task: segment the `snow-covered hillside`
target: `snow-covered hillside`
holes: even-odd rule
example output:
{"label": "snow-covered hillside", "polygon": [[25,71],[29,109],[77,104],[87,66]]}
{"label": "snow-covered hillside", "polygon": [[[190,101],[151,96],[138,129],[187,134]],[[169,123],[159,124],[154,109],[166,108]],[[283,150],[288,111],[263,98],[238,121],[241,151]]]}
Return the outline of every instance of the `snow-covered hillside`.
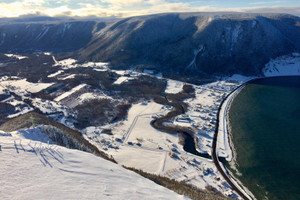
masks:
{"label": "snow-covered hillside", "polygon": [[119,199],[187,199],[153,182],[125,169],[118,165],[91,154],[76,150],[68,149],[54,144],[41,132],[42,128],[38,128],[9,133],[0,132],[0,161],[1,165],[0,170],[0,199]]}
{"label": "snow-covered hillside", "polygon": [[279,57],[275,59],[272,59],[266,64],[264,70],[263,68],[263,72],[266,77],[279,76],[289,76],[294,75],[292,76],[298,75],[299,77],[300,73],[300,54],[298,53],[294,53],[291,55],[287,55]]}

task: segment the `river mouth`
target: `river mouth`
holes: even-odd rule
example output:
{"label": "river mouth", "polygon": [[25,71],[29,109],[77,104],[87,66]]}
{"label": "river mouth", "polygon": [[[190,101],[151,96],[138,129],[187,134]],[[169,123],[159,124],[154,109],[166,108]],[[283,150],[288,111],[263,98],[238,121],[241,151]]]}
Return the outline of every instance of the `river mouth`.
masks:
{"label": "river mouth", "polygon": [[243,175],[237,176],[248,189],[255,195],[257,199],[300,199],[300,168],[300,146],[299,148],[300,139],[300,77],[273,77],[252,81],[244,87],[234,99],[231,104],[228,114],[231,130],[233,144],[237,152],[236,159],[237,169]]}

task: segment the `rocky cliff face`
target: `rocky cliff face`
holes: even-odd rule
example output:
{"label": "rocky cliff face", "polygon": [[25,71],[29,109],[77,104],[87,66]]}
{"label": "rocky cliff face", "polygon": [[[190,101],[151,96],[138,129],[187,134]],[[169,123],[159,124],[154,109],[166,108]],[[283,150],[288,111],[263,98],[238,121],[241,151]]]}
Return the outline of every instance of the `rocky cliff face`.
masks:
{"label": "rocky cliff face", "polygon": [[202,74],[227,75],[238,73],[246,75],[255,75],[260,73],[263,66],[272,58],[300,50],[300,18],[295,16],[280,14],[268,14],[214,13],[188,13],[178,14],[174,13],[135,17],[119,20],[112,23],[90,22],[81,22],[49,24],[36,23],[32,24],[25,23],[0,25],[0,51],[4,52],[11,51],[31,51],[36,50],[60,52],[75,51],[74,55],[81,61],[89,60],[111,62],[114,66],[125,67],[137,66],[144,68],[154,68],[164,72],[177,74],[198,75]]}

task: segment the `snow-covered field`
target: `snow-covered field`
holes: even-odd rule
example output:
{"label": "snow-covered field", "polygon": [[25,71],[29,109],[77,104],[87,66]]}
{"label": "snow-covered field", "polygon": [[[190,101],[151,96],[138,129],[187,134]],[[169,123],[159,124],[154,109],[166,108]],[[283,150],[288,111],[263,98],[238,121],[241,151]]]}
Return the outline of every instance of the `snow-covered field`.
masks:
{"label": "snow-covered field", "polygon": [[0,85],[3,87],[7,87],[14,90],[19,93],[26,93],[24,92],[36,93],[54,84],[52,83],[35,83],[29,82],[25,79],[21,79],[17,77],[9,77],[5,76],[0,79]]}
{"label": "snow-covered field", "polygon": [[118,165],[89,153],[65,148],[54,144],[42,133],[44,127],[38,127],[34,129],[22,130],[16,132],[8,133],[0,132],[0,161],[1,165],[0,170],[1,177],[0,182],[0,199],[117,199],[134,199],[138,200],[143,199],[187,199],[147,179],[146,179],[135,173],[127,170]]}
{"label": "snow-covered field", "polygon": [[[113,156],[119,164],[140,169],[147,172],[156,174],[193,184],[201,189],[208,185],[212,186],[224,194],[229,195],[233,194],[231,189],[219,173],[211,160],[203,158],[186,153],[178,142],[178,136],[161,132],[153,128],[150,124],[152,120],[169,112],[172,108],[149,101],[145,101],[134,105],[130,108],[127,119],[119,122],[99,127],[89,127],[84,130],[86,138],[100,149]],[[211,154],[212,143],[215,130],[218,109],[223,99],[232,91],[241,84],[247,81],[259,77],[247,77],[240,75],[234,75],[230,77],[220,77],[218,81],[203,85],[192,85],[195,89],[195,98],[186,99],[185,102],[189,105],[188,112],[175,118],[168,123],[188,127],[194,130],[198,139],[197,150],[202,153]],[[63,117],[54,119],[73,128],[73,123],[66,120],[68,116],[75,116],[71,109],[90,99],[112,98],[106,95],[100,90],[89,90],[89,85],[81,84],[69,91],[56,94],[54,101],[37,98],[32,98],[32,105],[47,114],[63,113]],[[65,69],[77,67],[90,67],[97,71],[108,71],[116,73],[119,77],[113,84],[121,84],[138,76],[153,73],[146,71],[142,73],[126,70],[110,70],[107,63],[94,63],[76,64],[76,60],[69,59],[57,61],[53,58],[57,65],[63,65],[58,72],[48,75],[49,78],[65,79],[78,77],[74,74],[63,73]],[[289,56],[284,56],[270,61],[263,70],[264,76],[295,75],[300,75],[300,54],[295,53]],[[6,88],[24,99],[28,93],[36,93],[52,85],[54,83],[32,83],[17,77],[2,77],[0,81],[0,93],[5,93]],[[227,131],[223,131],[226,126],[226,111],[233,95],[224,105],[221,110],[217,148],[218,155],[229,160],[233,159]],[[13,117],[28,112],[34,108],[13,96],[1,101],[13,105],[18,112],[8,117]],[[175,94],[181,92],[184,82],[167,79],[167,86],[165,92]],[[19,139],[20,135],[1,137],[0,133],[0,140],[11,138],[17,143],[22,140],[22,146],[28,146],[25,138]],[[80,186],[74,186],[74,188],[84,187],[88,192],[91,187],[91,196],[95,190],[90,185],[86,187],[79,181]],[[111,130],[112,135],[101,133],[105,129]],[[42,151],[52,159],[47,153],[52,149]],[[95,167],[85,169],[94,172]],[[60,166],[54,159],[50,162]],[[66,150],[66,155],[71,155],[70,150]],[[41,162],[45,158],[36,156]],[[78,168],[84,171],[85,165]],[[58,170],[54,173],[65,173]],[[95,177],[99,177],[99,173],[95,173]],[[91,176],[87,179],[94,181]],[[27,151],[21,152],[27,155]],[[53,173],[47,171],[43,173]],[[57,193],[64,195],[58,191]]]}
{"label": "snow-covered field", "polygon": [[168,93],[176,94],[182,91],[182,90],[184,83],[180,81],[177,81],[169,79],[168,78],[167,85],[165,92]]}
{"label": "snow-covered field", "polygon": [[87,128],[85,137],[90,140],[93,144],[113,157],[119,164],[140,169],[147,172],[165,176],[169,178],[193,184],[198,187],[203,189],[210,184],[224,194],[230,195],[234,194],[231,189],[219,173],[211,160],[207,159],[188,153],[183,150],[183,146],[178,143],[178,136],[159,131],[153,128],[150,123],[154,118],[167,113],[173,109],[153,102],[143,102],[138,104],[134,104],[129,111],[127,120],[122,121],[111,125],[100,127],[100,130],[104,128],[111,128],[113,135],[99,134],[99,128],[95,127]]}

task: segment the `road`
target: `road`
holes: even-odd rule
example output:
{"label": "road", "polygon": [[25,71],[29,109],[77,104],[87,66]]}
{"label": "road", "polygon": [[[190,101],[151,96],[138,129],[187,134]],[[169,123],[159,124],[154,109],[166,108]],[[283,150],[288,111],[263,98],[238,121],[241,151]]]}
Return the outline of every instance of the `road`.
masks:
{"label": "road", "polygon": [[148,116],[150,116],[158,114],[156,115],[158,115],[164,112],[157,112],[155,113],[150,113],[142,114],[135,116],[135,117],[129,128],[125,134],[124,134],[122,139],[124,144],[125,143],[126,143],[133,129],[136,124],[137,121],[139,117],[146,116],[150,115]]}
{"label": "road", "polygon": [[[222,102],[218,110],[214,137],[213,142],[212,151],[212,155],[213,161],[216,167],[220,173],[226,181],[237,194],[242,198],[246,200],[252,200],[252,199],[248,197],[247,192],[245,195],[245,193],[237,183],[233,182],[233,181],[229,174],[227,174],[226,170],[220,165],[222,165],[217,155],[217,141],[219,125],[220,113],[222,105],[226,102],[227,98],[230,98],[231,94],[232,94],[246,85],[249,82],[246,82],[238,87],[233,91],[229,94],[227,96]],[[175,102],[177,103],[173,102],[171,103],[167,98],[167,103],[178,109],[174,109],[178,112],[171,111],[173,112],[168,113],[167,116],[162,117],[160,122],[159,125],[158,125],[154,123],[158,120],[156,119],[152,124],[156,129],[167,132],[171,133],[173,132],[175,133],[188,131],[183,128],[182,129],[181,131],[179,127],[170,128],[169,126],[165,131],[165,125],[164,127],[163,122],[180,114],[182,114],[186,112],[181,104],[181,101]],[[142,114],[136,116],[133,121],[127,132],[124,134],[123,139],[123,143],[127,143],[126,142],[139,117],[146,115],[150,115],[148,114]],[[150,113],[153,114],[155,113]]]}
{"label": "road", "polygon": [[[212,155],[213,161],[218,170],[226,181],[232,187],[235,192],[237,192],[240,197],[246,200],[250,200],[252,199],[245,195],[245,191],[242,190],[236,183],[232,181],[232,177],[231,179],[230,176],[221,165],[221,163],[217,155],[217,141],[219,129],[219,122],[221,113],[220,112],[222,107],[224,103],[230,103],[225,101],[229,98],[230,98],[233,93],[245,86],[248,82],[247,82],[236,88],[236,89],[226,96],[226,97],[222,102],[218,110],[216,124],[215,131],[212,148]],[[226,107],[225,111],[226,113],[226,109],[227,109]],[[223,130],[226,130],[226,126],[225,129]],[[224,117],[225,119],[225,114]]]}
{"label": "road", "polygon": [[[245,191],[243,191],[237,183],[233,182],[229,175],[229,174],[226,173],[225,169],[221,167],[221,164],[217,155],[217,151],[216,149],[218,133],[219,125],[220,111],[223,104],[230,96],[231,94],[245,86],[245,85],[252,80],[246,82],[238,87],[228,95],[226,97],[222,102],[218,110],[214,137],[213,142],[212,156],[214,164],[218,170],[227,182],[238,195],[242,198],[246,200],[251,200],[246,193],[246,195],[245,196]],[[156,124],[156,119],[152,124],[155,128],[162,131],[171,133],[186,132],[193,136],[193,133],[190,133],[192,131],[190,131],[178,126],[173,128],[167,127],[165,127],[163,122],[168,120],[178,115],[186,113],[182,105],[182,100],[183,102],[184,98],[180,99],[181,100],[173,99],[176,101],[170,101],[168,98],[166,103],[176,108],[175,111],[168,113],[168,115],[164,117],[160,118],[161,119],[160,123]]]}

